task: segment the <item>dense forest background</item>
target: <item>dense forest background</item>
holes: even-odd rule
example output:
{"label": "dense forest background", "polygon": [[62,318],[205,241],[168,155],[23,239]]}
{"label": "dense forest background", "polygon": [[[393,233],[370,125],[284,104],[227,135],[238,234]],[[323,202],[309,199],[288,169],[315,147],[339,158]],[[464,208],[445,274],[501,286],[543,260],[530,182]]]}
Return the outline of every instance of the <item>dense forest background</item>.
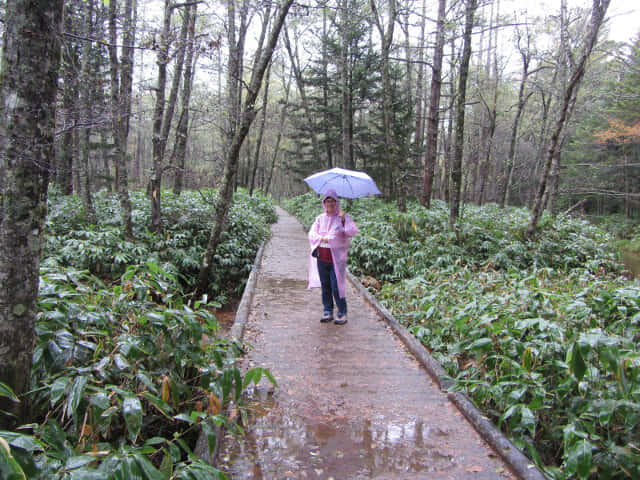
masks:
{"label": "dense forest background", "polygon": [[[563,108],[568,109],[549,171],[544,206],[556,212],[578,206],[589,215],[618,213],[631,217],[638,216],[639,37],[621,43],[608,40],[609,24],[604,20],[580,85],[563,106],[563,99],[585,49],[592,26],[592,5],[570,6],[566,0],[536,16],[495,1],[389,1],[336,0],[293,4],[270,62],[256,103],[253,124],[239,155],[235,185],[258,188],[279,198],[306,192],[302,177],[330,166],[363,169],[373,176],[388,198],[421,197],[424,205],[432,198],[448,200],[458,191],[462,202],[533,206],[553,133]],[[268,2],[219,3],[122,0],[108,2],[69,0],[65,4],[52,180],[67,194],[117,189],[119,155],[132,188],[204,188],[219,185],[231,135],[229,101],[239,106],[276,7]],[[229,71],[236,71],[235,95],[230,99]],[[465,128],[459,128],[458,109],[462,99]],[[469,42],[467,71],[463,71],[466,34]],[[458,133],[462,140],[460,160],[456,152]],[[90,198],[85,194],[87,211],[91,211]]]}

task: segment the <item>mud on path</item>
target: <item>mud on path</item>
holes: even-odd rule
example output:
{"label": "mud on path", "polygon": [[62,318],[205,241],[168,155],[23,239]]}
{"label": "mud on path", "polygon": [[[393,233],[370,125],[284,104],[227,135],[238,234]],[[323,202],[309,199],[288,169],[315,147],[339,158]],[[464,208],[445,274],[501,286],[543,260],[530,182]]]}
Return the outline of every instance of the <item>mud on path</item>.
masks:
{"label": "mud on path", "polygon": [[319,289],[307,290],[308,244],[301,223],[279,208],[279,220],[272,228],[272,238],[265,248],[243,340],[251,347],[245,359],[246,366],[260,366],[270,369],[279,384],[275,389],[264,379],[249,400],[250,413],[245,437],[239,441],[225,441],[219,457],[233,480],[246,479],[474,479],[478,480],[515,478],[499,456],[495,454],[393,333],[375,309],[350,284],[347,291],[348,323],[343,326],[318,322],[322,311]]}

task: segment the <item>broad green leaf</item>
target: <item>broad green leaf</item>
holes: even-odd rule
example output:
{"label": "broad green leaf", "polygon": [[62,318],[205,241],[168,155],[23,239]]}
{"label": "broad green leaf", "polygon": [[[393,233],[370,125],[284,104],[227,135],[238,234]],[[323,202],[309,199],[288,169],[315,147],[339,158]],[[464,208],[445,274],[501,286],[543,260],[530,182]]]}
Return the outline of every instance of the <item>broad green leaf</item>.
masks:
{"label": "broad green leaf", "polygon": [[[243,387],[242,377],[239,369],[235,367],[233,371],[234,373],[235,397],[236,402],[237,401],[239,400],[242,393]],[[224,398],[223,401],[224,403]]]}
{"label": "broad green leaf", "polygon": [[153,466],[153,465],[148,459],[141,455],[135,455],[134,457],[137,463],[144,475],[144,478],[148,480],[166,480],[165,475]]}
{"label": "broad green leaf", "polygon": [[217,439],[215,431],[211,424],[207,421],[201,423],[201,427],[204,434],[206,435],[208,443],[209,453],[214,452],[216,443],[216,439]]}
{"label": "broad green leaf", "polygon": [[267,369],[265,369],[264,368],[263,373],[269,380],[273,385],[273,386],[277,388],[278,386],[277,382],[275,378],[271,372]]}
{"label": "broad green leaf", "polygon": [[120,354],[116,354],[113,358],[116,368],[121,371],[129,371],[131,368],[131,366],[127,360]]}
{"label": "broad green leaf", "polygon": [[222,392],[223,394],[221,400],[224,403],[228,397],[231,391],[233,386],[233,382],[234,374],[231,370],[224,370],[221,380]]}
{"label": "broad green leaf", "polygon": [[69,480],[109,480],[112,478],[109,473],[101,472],[87,468],[81,468],[76,470],[71,471],[69,475]]}
{"label": "broad green leaf", "polygon": [[46,449],[45,445],[39,440],[33,436],[14,432],[10,432],[0,431],[0,438],[4,438],[11,446],[19,448],[33,454],[34,452],[43,451]]}
{"label": "broad green leaf", "polygon": [[64,394],[66,389],[70,382],[71,378],[67,376],[63,376],[58,378],[51,384],[49,396],[50,396],[50,403],[52,406],[56,404]]}
{"label": "broad green leaf", "polygon": [[177,415],[173,417],[173,418],[177,420],[181,420],[191,424],[195,424],[195,420],[191,417],[185,413],[181,413]]}
{"label": "broad green leaf", "polygon": [[578,380],[582,380],[587,370],[587,366],[583,358],[581,349],[578,343],[574,343],[572,347],[568,352],[567,359],[567,363],[569,364],[570,368]]}
{"label": "broad green leaf", "polygon": [[173,407],[166,402],[154,395],[148,392],[143,392],[141,395],[148,401],[154,405],[161,414],[170,419],[174,411]]}
{"label": "broad green leaf", "polygon": [[95,457],[87,455],[83,455],[81,456],[75,456],[69,457],[65,463],[64,470],[73,470],[87,465],[95,461]]}
{"label": "broad green leaf", "polygon": [[244,376],[242,387],[245,388],[253,381],[254,381],[254,378],[257,374],[257,369],[254,368],[247,371]]}
{"label": "broad green leaf", "polygon": [[151,380],[147,375],[142,372],[138,372],[140,373],[137,373],[136,378],[142,382],[151,392],[157,395],[158,392],[157,389]]}
{"label": "broad green leaf", "polygon": [[24,472],[11,453],[10,445],[0,436],[0,478],[8,480],[28,480]]}
{"label": "broad green leaf", "polygon": [[469,350],[485,350],[493,345],[493,340],[490,338],[481,338],[472,342],[467,348]]}
{"label": "broad green leaf", "polygon": [[145,441],[145,445],[149,445],[151,446],[164,444],[168,440],[162,437],[153,437]]}
{"label": "broad green leaf", "polygon": [[527,407],[523,405],[521,408],[521,425],[530,432],[531,436],[533,437],[535,436],[536,422],[536,418],[532,411]]}
{"label": "broad green leaf", "polygon": [[129,396],[124,398],[122,408],[125,421],[127,428],[128,437],[133,442],[135,442],[137,437],[140,432],[142,426],[143,412],[142,405],[137,396]]}
{"label": "broad green leaf", "polygon": [[109,398],[105,392],[98,392],[90,397],[90,403],[99,410],[104,411],[111,407],[111,404]]}
{"label": "broad green leaf", "polygon": [[88,379],[86,376],[79,376],[74,380],[70,390],[68,400],[67,398],[66,411],[68,416],[71,417],[75,414],[83,398]]}
{"label": "broad green leaf", "polygon": [[2,382],[0,382],[0,397],[7,397],[13,401],[15,402],[19,402],[20,401],[11,388],[6,384]]}
{"label": "broad green leaf", "polygon": [[181,457],[181,452],[179,446],[172,442],[172,443],[169,444],[169,450],[170,454],[171,462],[175,463],[179,461]]}
{"label": "broad green leaf", "polygon": [[590,474],[592,466],[592,445],[586,440],[580,440],[571,446],[566,454],[566,458],[568,473],[575,473],[579,478],[586,479]]}

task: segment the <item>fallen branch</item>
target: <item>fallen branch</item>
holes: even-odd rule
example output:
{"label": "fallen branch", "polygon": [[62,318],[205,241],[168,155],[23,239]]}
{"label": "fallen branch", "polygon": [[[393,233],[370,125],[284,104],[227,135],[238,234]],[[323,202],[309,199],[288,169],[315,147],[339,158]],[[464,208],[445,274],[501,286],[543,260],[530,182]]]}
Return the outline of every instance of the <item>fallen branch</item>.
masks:
{"label": "fallen branch", "polygon": [[586,203],[587,199],[586,198],[581,200],[573,206],[564,212],[566,216],[567,215],[571,213],[571,212],[575,210],[581,206],[585,203]]}

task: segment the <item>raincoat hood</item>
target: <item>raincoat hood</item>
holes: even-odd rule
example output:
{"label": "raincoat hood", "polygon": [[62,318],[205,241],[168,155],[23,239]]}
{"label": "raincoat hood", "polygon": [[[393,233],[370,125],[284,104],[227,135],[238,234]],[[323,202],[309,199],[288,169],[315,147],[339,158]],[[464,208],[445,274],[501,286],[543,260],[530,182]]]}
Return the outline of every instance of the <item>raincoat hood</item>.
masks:
{"label": "raincoat hood", "polygon": [[336,207],[334,213],[334,215],[338,215],[339,211],[340,212],[338,195],[334,189],[329,189],[324,195],[322,201],[322,205],[325,212],[326,214],[327,212],[327,208],[326,210],[325,202],[327,198],[333,198],[336,202]]}

